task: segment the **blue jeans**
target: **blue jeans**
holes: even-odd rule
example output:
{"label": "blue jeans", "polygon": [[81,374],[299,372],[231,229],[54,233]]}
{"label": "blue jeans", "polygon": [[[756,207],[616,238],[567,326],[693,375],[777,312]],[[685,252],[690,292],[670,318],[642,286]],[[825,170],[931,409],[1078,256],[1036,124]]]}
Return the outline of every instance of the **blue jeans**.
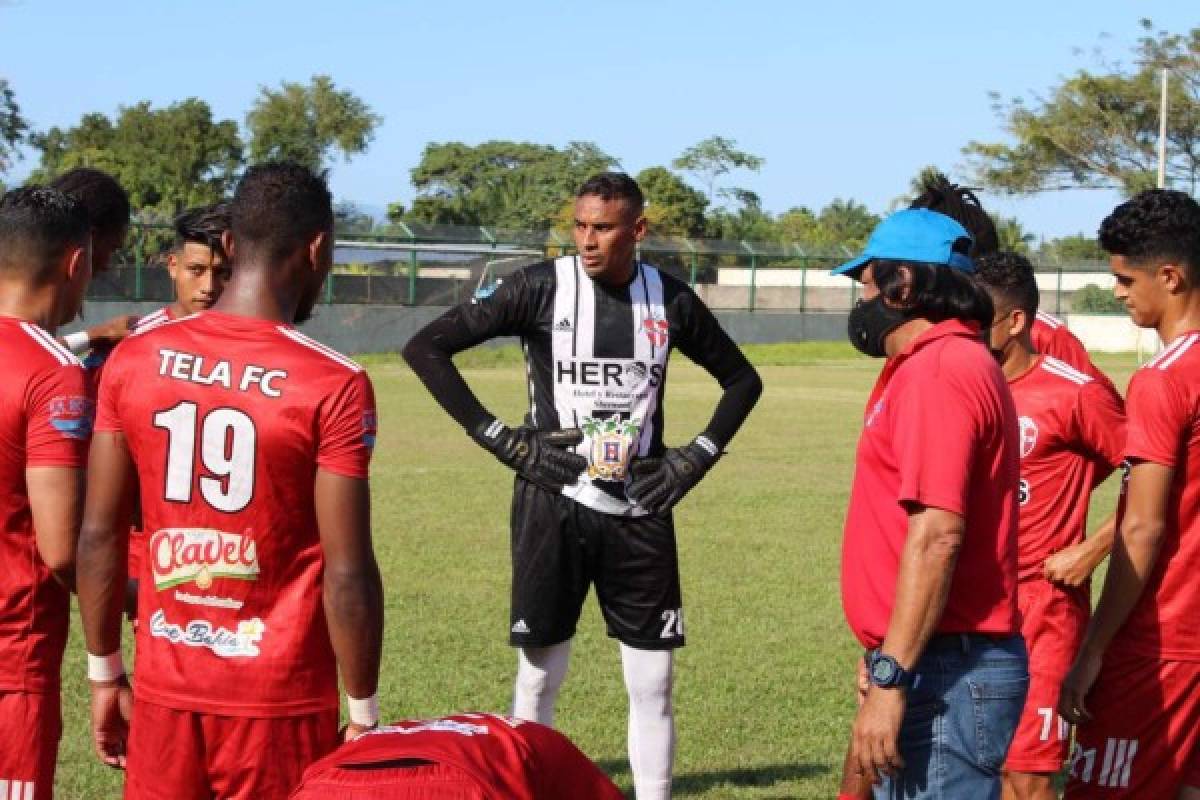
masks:
{"label": "blue jeans", "polygon": [[1021,636],[999,640],[973,635],[935,636],[915,668],[915,684],[908,692],[907,705],[898,745],[905,763],[904,770],[874,789],[875,800],[998,800],[1001,795],[1001,769],[1022,711],[1029,681],[1027,652]]}

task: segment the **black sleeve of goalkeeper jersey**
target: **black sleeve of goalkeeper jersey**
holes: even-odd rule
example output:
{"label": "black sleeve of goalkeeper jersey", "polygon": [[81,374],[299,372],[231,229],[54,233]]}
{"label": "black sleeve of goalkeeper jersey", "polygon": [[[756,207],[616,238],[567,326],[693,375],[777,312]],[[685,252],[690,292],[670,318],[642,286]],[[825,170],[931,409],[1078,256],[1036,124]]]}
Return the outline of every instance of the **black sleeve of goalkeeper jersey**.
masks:
{"label": "black sleeve of goalkeeper jersey", "polygon": [[762,383],[758,374],[709,309],[686,284],[664,275],[665,288],[675,296],[667,298],[673,325],[678,324],[678,330],[673,330],[674,342],[681,352],[712,375],[722,387],[723,392],[705,432],[723,449],[728,445],[755,405],[762,392]]}
{"label": "black sleeve of goalkeeper jersey", "polygon": [[491,294],[456,306],[417,332],[403,348],[403,357],[443,409],[470,433],[492,416],[482,405],[453,362],[454,354],[496,337],[534,333],[540,311],[548,297],[552,303],[554,271],[552,265],[548,271],[539,265],[516,273],[499,282]]}

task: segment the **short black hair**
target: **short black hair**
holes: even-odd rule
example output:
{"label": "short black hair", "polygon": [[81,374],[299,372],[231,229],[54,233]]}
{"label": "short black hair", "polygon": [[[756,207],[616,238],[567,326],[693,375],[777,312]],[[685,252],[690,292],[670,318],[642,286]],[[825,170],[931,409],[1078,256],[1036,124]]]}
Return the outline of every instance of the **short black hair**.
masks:
{"label": "short black hair", "polygon": [[1200,286],[1200,204],[1184,192],[1175,190],[1151,189],[1141,192],[1115,208],[1103,221],[1099,230],[1099,240],[1102,247],[1111,254],[1123,256],[1136,266],[1155,266],[1170,262],[1179,264],[1185,268],[1189,282],[1195,286]]}
{"label": "short black hair", "polygon": [[1024,310],[1032,319],[1036,314],[1041,300],[1033,265],[1025,256],[1013,251],[998,251],[978,257],[976,261],[976,277],[992,294],[1001,296],[1010,306]]}
{"label": "short black hair", "polygon": [[175,246],[177,250],[190,242],[207,246],[224,259],[226,255],[221,241],[222,234],[230,228],[231,215],[229,204],[223,202],[189,209],[178,215],[174,220]]}
{"label": "short black hair", "polygon": [[271,259],[283,258],[304,245],[317,233],[332,231],[334,219],[331,194],[323,178],[304,166],[291,162],[274,162],[249,167],[238,184],[231,205],[231,230],[239,248],[261,250]]}
{"label": "short black hair", "polygon": [[47,276],[68,248],[73,245],[86,245],[90,233],[88,217],[82,203],[58,190],[38,185],[29,185],[6,192],[0,199],[0,272],[20,272],[40,280]]}
{"label": "short black hair", "polygon": [[611,200],[616,198],[625,200],[636,213],[640,214],[644,208],[644,196],[637,182],[627,174],[616,172],[602,172],[588,178],[579,188],[576,194],[577,198],[588,196],[598,196],[606,200]]}
{"label": "short black hair", "polygon": [[71,196],[81,203],[86,211],[91,228],[102,237],[116,236],[129,226],[131,207],[128,194],[112,176],[100,170],[88,167],[79,167],[70,170],[51,181],[49,186]]}
{"label": "short black hair", "polygon": [[945,175],[939,172],[924,184],[922,192],[910,203],[910,208],[924,208],[946,215],[960,223],[971,236],[973,244],[969,254],[973,258],[997,251],[999,247],[999,241],[994,222],[990,216],[983,208],[973,189],[951,183]]}
{"label": "short black hair", "polygon": [[[991,298],[981,284],[968,273],[942,265],[878,259],[871,262],[875,285],[889,305],[903,311],[907,318],[923,318],[935,323],[955,319],[965,322],[976,322],[982,329],[992,325],[994,308]],[[906,281],[904,269],[909,271],[911,279]]]}

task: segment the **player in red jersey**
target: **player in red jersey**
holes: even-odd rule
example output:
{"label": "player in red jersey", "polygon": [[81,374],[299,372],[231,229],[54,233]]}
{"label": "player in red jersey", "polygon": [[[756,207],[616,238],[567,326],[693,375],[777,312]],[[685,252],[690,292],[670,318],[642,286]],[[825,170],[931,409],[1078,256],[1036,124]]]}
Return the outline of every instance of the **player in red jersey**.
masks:
{"label": "player in red jersey", "polygon": [[[55,178],[49,186],[67,195],[80,203],[87,214],[92,239],[92,274],[98,275],[108,271],[113,254],[123,246],[128,232],[131,209],[128,194],[113,177],[100,170],[88,167],[77,167]],[[128,335],[136,319],[135,315],[121,315],[110,320],[61,337],[60,341],[75,353],[82,356],[90,351],[103,359],[115,344]],[[85,367],[91,369],[92,365],[85,359]]]}
{"label": "player in red jersey", "polygon": [[304,779],[290,800],[321,800],[332,797],[342,800],[543,800],[619,800],[624,797],[610,779],[564,736],[547,726],[505,715],[466,713],[430,720],[405,720],[370,732],[346,744],[305,771]]}
{"label": "player in red jersey", "polygon": [[1121,399],[1108,383],[1098,381],[1056,358],[1037,352],[1031,340],[1031,327],[1040,299],[1031,262],[1016,253],[998,252],[978,259],[976,276],[992,296],[996,320],[990,330],[990,346],[998,356],[1018,413],[1021,458],[1017,595],[1030,662],[1030,685],[1024,709],[1005,762],[1004,797],[1019,800],[1054,800],[1053,774],[1061,768],[1067,755],[1069,727],[1056,714],[1059,689],[1082,639],[1091,608],[1086,585],[1077,588],[1048,581],[1046,561],[1053,553],[1070,548],[1091,548],[1102,560],[1111,546],[1111,524],[1089,540],[1084,540],[1091,491],[1122,463],[1125,440],[1125,423]]}
{"label": "player in red jersey", "polygon": [[1128,434],[1125,455],[1130,468],[1118,507],[1118,531],[1102,593],[1079,654],[1062,687],[1059,712],[1077,725],[1067,798],[1200,798],[1200,589],[1200,479],[1200,322],[1200,204],[1181,191],[1149,190],[1118,206],[1102,223],[1098,238],[1110,257],[1117,298],[1124,302],[1136,326],[1155,329],[1167,347],[1133,375],[1127,397]]}
{"label": "player in red jersey", "polygon": [[[333,244],[331,198],[323,181],[301,166],[274,164],[249,168],[236,190],[225,247],[239,265],[215,308],[127,339],[105,367],[79,553],[80,603],[88,649],[95,748],[106,764],[127,765],[126,798],[285,798],[308,765],[337,744],[339,669],[349,705],[349,737],[378,723],[377,685],[382,633],[382,586],[371,545],[367,472],[376,426],[372,384],[360,366],[298,332],[291,324],[308,318],[331,264]],[[129,728],[118,706],[124,691],[119,649],[128,523],[136,470],[146,542],[139,610],[137,695]]]}
{"label": "player in red jersey", "polygon": [[169,321],[211,308],[220,296],[232,272],[232,267],[221,243],[221,238],[230,225],[229,208],[225,202],[186,210],[174,220],[175,241],[172,250],[167,256],[166,267],[174,288],[175,300],[163,308],[139,319],[134,332],[143,332]]}
{"label": "player in red jersey", "polygon": [[0,799],[45,800],[52,796],[56,757],[61,730],[59,679],[69,620],[69,592],[74,580],[75,536],[82,507],[83,475],[94,409],[80,362],[52,336],[56,327],[77,314],[90,273],[90,249],[87,216],[81,205],[54,189],[34,187],[12,190],[0,198],[0,354],[6,369],[0,385],[0,571]]}

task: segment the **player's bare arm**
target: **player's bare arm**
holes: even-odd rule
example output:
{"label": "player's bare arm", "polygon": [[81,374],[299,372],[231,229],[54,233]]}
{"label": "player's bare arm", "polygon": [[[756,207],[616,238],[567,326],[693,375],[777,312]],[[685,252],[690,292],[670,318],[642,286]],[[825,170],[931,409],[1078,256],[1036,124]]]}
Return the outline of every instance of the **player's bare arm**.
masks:
{"label": "player's bare arm", "polygon": [[1174,472],[1173,468],[1147,461],[1140,461],[1131,466],[1126,512],[1116,536],[1103,590],[1075,664],[1065,680],[1060,694],[1059,713],[1070,722],[1078,723],[1091,718],[1085,700],[1099,672],[1104,652],[1135,606],[1158,559]]}
{"label": "player's bare arm", "polygon": [[59,341],[76,353],[81,353],[96,345],[115,345],[131,333],[136,326],[138,319],[138,315],[119,315],[102,323],[88,327],[83,331],[59,337]]}
{"label": "player's bare arm", "polygon": [[109,766],[124,768],[128,721],[131,715],[132,696],[120,662],[121,620],[126,598],[128,531],[136,487],[133,462],[122,433],[101,432],[94,435],[89,456],[88,484],[77,558],[79,604],[88,654],[101,665],[107,660],[107,667],[95,672],[89,662],[93,744],[99,758]]}
{"label": "player's bare arm", "polygon": [[1082,587],[1099,565],[1111,552],[1115,536],[1116,518],[1112,513],[1094,533],[1083,541],[1063,549],[1049,556],[1044,563],[1044,573],[1047,580],[1067,587]]}
{"label": "player's bare arm", "polygon": [[[382,646],[383,622],[383,587],[371,540],[369,483],[364,479],[347,477],[318,469],[315,482],[314,497],[319,533],[325,562],[322,587],[324,608],[331,640],[346,694],[351,698],[374,698],[377,692]],[[345,732],[348,739],[374,726],[352,721]]]}
{"label": "player's bare arm", "polygon": [[[881,651],[893,657],[903,669],[912,669],[921,656],[941,617],[947,601],[965,530],[964,517],[952,512],[932,507],[914,505],[909,509],[908,533],[900,560],[894,608]],[[871,686],[852,727],[851,762],[857,765],[859,773],[871,778],[893,774],[904,765],[897,747],[897,741],[906,706],[906,696],[902,689]]]}
{"label": "player's bare arm", "polygon": [[83,469],[69,467],[28,467],[24,473],[38,552],[47,567],[58,581],[71,591],[75,590],[75,564],[78,533],[82,514],[85,479]]}

